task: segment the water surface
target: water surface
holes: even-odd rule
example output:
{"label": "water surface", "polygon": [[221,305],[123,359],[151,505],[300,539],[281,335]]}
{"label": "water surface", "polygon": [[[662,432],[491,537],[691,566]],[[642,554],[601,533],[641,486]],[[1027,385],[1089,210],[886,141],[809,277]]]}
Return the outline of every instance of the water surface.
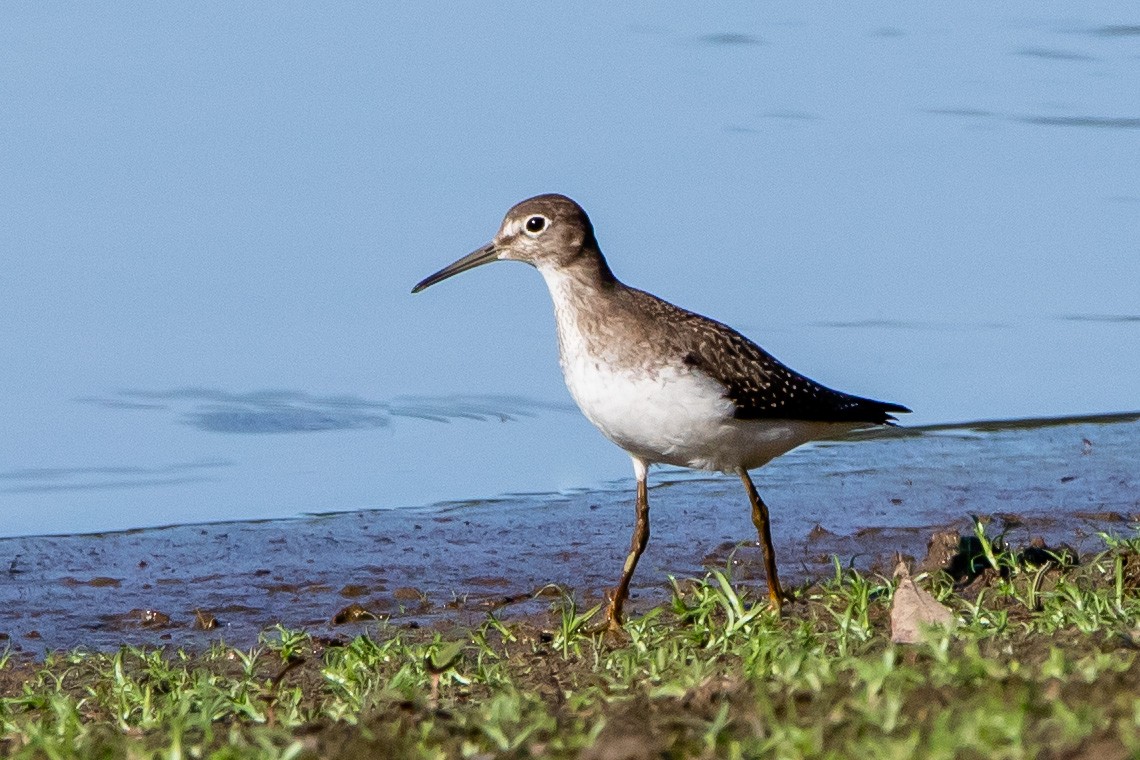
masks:
{"label": "water surface", "polygon": [[236,7],[228,5],[56,8],[34,4],[9,9],[0,36],[0,97],[6,105],[0,156],[0,358],[0,535],[44,535],[418,505],[519,492],[572,493],[628,476],[628,461],[572,411],[557,368],[549,302],[536,273],[504,264],[474,272],[413,298],[410,284],[491,237],[506,207],[535,192],[564,191],[588,207],[615,272],[629,282],[739,327],[795,368],[841,389],[908,404],[914,424],[1129,411],[1140,408],[1140,194],[1139,13],[1128,3],[1044,4],[1026,1],[994,5],[811,7],[792,2],[575,8],[514,3],[429,10],[420,5]]}

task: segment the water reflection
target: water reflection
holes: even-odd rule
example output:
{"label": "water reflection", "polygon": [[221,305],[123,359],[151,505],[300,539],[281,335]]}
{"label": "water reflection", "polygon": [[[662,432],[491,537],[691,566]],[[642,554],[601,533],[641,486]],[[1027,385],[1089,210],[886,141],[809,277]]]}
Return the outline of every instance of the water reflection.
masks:
{"label": "water reflection", "polygon": [[932,433],[949,433],[966,431],[979,432],[991,432],[1029,430],[1035,430],[1076,425],[1113,425],[1140,422],[1140,411],[1127,411],[1126,412],[1086,415],[1073,415],[1054,417],[1041,417],[999,420],[983,420],[959,423],[927,425],[905,428],[889,428],[883,432],[887,435],[920,435]]}
{"label": "water reflection", "polygon": [[807,112],[791,110],[780,110],[778,111],[770,111],[760,114],[761,118],[794,120],[803,121],[821,121],[823,117],[817,114]]}
{"label": "water reflection", "polygon": [[1140,118],[1132,117],[1039,115],[1006,115],[981,109],[965,108],[929,108],[922,111],[929,114],[976,119],[984,119],[999,118],[1018,123],[1047,126],[1076,127],[1087,127],[1109,129],[1140,129]]}
{"label": "water reflection", "polygon": [[1014,55],[1060,61],[1080,61],[1084,62],[1097,60],[1094,57],[1081,53],[1049,48],[1023,48],[1015,51]]}
{"label": "water reflection", "polygon": [[704,35],[698,38],[701,43],[716,46],[747,46],[764,44],[762,39],[749,34],[729,32],[723,32]]}
{"label": "water reflection", "polygon": [[1140,36],[1140,25],[1107,25],[1090,30],[1089,33],[1096,36],[1107,37],[1117,37]]}
{"label": "water reflection", "polygon": [[568,405],[504,395],[429,397],[402,396],[390,401],[375,401],[352,395],[321,396],[301,391],[267,390],[237,393],[216,389],[192,387],[157,391],[127,390],[110,397],[84,397],[79,402],[115,409],[166,410],[177,414],[180,422],[207,432],[247,434],[298,433],[340,430],[357,430],[387,427],[395,416],[443,422],[459,419],[507,421],[532,416],[541,411],[570,410]]}
{"label": "water reflection", "polygon": [[1051,126],[1087,127],[1111,129],[1140,129],[1140,118],[1124,117],[1078,116],[1022,116],[1012,117],[1014,121],[1032,124]]}
{"label": "water reflection", "polygon": [[211,479],[208,475],[184,474],[235,466],[233,461],[220,459],[192,461],[151,467],[129,466],[23,468],[0,472],[0,480],[15,483],[0,487],[0,492],[25,494],[55,492],[101,490],[164,486],[207,481]]}
{"label": "water reflection", "polygon": [[1083,322],[1104,323],[1108,324],[1117,323],[1135,323],[1140,322],[1140,315],[1118,314],[1069,314],[1059,318],[1068,321]]}
{"label": "water reflection", "polygon": [[998,322],[920,322],[907,320],[885,319],[863,319],[861,320],[834,320],[814,322],[812,326],[819,327],[849,329],[864,329],[868,328],[879,329],[933,331],[991,330],[1011,328],[1011,324]]}
{"label": "water reflection", "polygon": [[967,108],[935,108],[933,109],[924,109],[924,113],[973,118],[992,117],[996,114],[986,110]]}

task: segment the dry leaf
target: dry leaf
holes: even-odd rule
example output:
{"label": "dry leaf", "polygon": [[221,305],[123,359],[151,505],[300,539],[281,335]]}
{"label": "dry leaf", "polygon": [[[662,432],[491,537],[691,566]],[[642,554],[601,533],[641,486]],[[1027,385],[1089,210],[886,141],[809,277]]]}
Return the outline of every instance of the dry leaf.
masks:
{"label": "dry leaf", "polygon": [[914,583],[904,562],[899,561],[894,574],[901,580],[895,593],[891,610],[891,629],[892,641],[896,643],[917,643],[922,640],[922,628],[932,626],[941,626],[947,629],[955,627],[956,619],[950,609],[940,603],[929,593]]}

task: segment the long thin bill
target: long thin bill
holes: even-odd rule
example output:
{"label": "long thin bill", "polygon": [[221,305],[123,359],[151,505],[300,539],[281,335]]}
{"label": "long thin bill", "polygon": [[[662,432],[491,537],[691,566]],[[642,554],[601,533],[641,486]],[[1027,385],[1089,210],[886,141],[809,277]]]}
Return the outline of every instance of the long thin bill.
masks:
{"label": "long thin bill", "polygon": [[417,293],[441,281],[460,273],[487,263],[497,260],[497,252],[493,243],[489,243],[463,257],[426,278],[414,286],[411,293]]}

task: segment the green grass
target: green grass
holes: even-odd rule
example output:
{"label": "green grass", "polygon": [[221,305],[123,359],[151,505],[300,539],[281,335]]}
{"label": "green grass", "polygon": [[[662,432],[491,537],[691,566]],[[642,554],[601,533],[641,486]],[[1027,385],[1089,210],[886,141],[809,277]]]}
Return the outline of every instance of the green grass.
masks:
{"label": "green grass", "polygon": [[840,569],[827,581],[800,590],[802,599],[777,618],[758,595],[718,570],[697,581],[674,582],[673,601],[627,623],[628,640],[614,643],[588,632],[595,610],[582,611],[563,597],[544,621],[505,623],[493,618],[463,636],[380,628],[343,646],[327,646],[298,631],[274,628],[253,651],[219,645],[196,654],[127,648],[114,653],[69,652],[30,665],[7,655],[0,664],[0,755],[23,758],[551,757],[788,757],[933,758],[1140,757],[1140,538],[1107,539],[1107,551],[1073,568],[1056,561],[1028,564],[978,525],[978,538],[991,578],[968,594],[959,593],[945,576],[917,579],[955,612],[960,622],[953,632],[932,631],[921,645],[890,644],[891,581]]}

